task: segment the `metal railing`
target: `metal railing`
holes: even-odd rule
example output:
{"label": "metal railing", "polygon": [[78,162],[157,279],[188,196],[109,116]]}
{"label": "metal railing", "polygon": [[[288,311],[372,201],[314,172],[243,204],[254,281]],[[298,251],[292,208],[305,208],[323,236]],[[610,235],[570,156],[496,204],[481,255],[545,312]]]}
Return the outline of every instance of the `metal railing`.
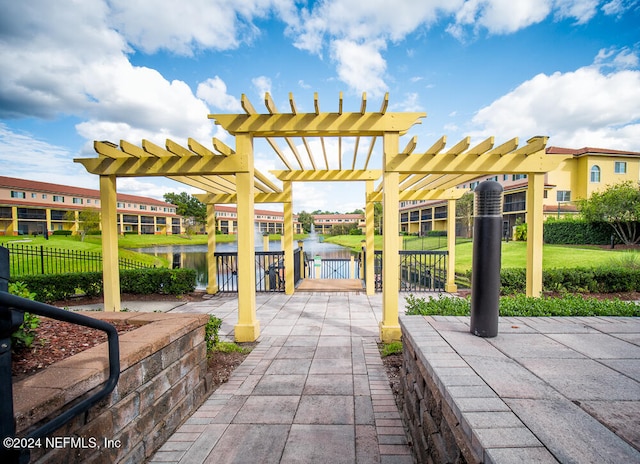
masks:
{"label": "metal railing", "polygon": [[359,279],[360,277],[360,259],[349,259],[323,258],[317,262],[313,259],[308,259],[307,262],[309,270],[309,277],[319,279],[352,279],[350,278]]}
{"label": "metal railing", "polygon": [[28,449],[7,448],[4,438],[14,438],[16,433],[13,403],[13,391],[11,373],[11,335],[23,321],[23,313],[25,312],[104,331],[108,336],[109,376],[100,390],[70,407],[57,416],[31,432],[25,437],[27,441],[48,436],[75,417],[85,412],[112,392],[116,387],[120,373],[118,333],[114,326],[106,322],[13,295],[8,293],[9,266],[9,250],[0,246],[0,389],[3,393],[0,397],[0,436],[4,439],[0,448],[0,462],[7,463],[29,462]]}
{"label": "metal railing", "polygon": [[[275,251],[271,252],[257,251],[255,253],[256,262],[255,266],[256,280],[256,292],[285,292],[285,282],[284,251]],[[216,252],[214,255],[216,262],[216,268],[218,291],[224,293],[234,293],[238,292],[238,275],[237,252]],[[301,279],[303,270],[300,269],[300,249],[295,249],[294,254],[294,285],[298,283]]]}
{"label": "metal railing", "polygon": [[[398,252],[400,256],[399,275],[399,290],[405,292],[418,292],[437,291],[444,290],[446,282],[447,272],[447,261],[448,251],[408,251],[402,250]],[[383,279],[383,252],[377,249],[374,253],[374,283],[376,291],[382,291]]]}
{"label": "metal railing", "polygon": [[[69,250],[22,244],[5,244],[10,253],[10,274],[15,277],[23,275],[46,274],[55,274],[77,272],[102,272],[104,259],[101,253],[75,250]],[[149,265],[123,258],[118,259],[120,269],[139,269],[153,267]]]}

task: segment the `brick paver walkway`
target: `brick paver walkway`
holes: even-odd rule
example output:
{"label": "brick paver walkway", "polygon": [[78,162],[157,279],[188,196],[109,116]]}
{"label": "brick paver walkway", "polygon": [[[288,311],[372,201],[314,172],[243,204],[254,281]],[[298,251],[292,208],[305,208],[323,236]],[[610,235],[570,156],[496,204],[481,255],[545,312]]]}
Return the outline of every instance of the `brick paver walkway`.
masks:
{"label": "brick paver walkway", "polygon": [[[171,437],[149,462],[154,463],[341,463],[414,463],[411,452],[377,347],[379,321],[381,316],[381,299],[379,295],[368,297],[361,293],[298,293],[291,296],[280,294],[259,294],[257,315],[261,325],[260,343],[233,374],[229,381],[218,389]],[[211,313],[223,319],[221,335],[230,338],[237,319],[237,298],[222,296],[205,302],[184,304],[173,311]]]}

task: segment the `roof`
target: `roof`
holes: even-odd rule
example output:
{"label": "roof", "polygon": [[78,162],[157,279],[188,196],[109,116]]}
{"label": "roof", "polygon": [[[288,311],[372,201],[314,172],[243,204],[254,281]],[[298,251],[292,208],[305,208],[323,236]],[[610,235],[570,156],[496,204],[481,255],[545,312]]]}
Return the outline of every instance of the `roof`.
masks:
{"label": "roof", "polygon": [[640,156],[640,152],[636,152],[610,149],[605,148],[585,147],[575,149],[551,146],[546,148],[546,154],[557,154],[572,155],[576,157],[584,156],[589,154],[623,156]]}
{"label": "roof", "polygon": [[[52,193],[59,194],[82,197],[100,198],[100,191],[98,190],[70,186],[10,177],[0,176],[0,187],[11,188],[23,190]],[[116,198],[120,201],[142,203],[149,205],[166,206],[172,205],[166,202],[147,197],[118,193]]]}

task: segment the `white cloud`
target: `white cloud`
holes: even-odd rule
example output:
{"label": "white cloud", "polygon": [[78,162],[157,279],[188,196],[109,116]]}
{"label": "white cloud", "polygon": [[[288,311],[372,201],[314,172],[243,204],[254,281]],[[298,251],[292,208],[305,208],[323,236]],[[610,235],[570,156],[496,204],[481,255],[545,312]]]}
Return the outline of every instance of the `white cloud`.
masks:
{"label": "white cloud", "polygon": [[[640,151],[640,70],[624,70],[607,73],[599,58],[597,64],[566,73],[540,74],[525,82],[509,93],[477,112],[472,121],[477,129],[473,135],[495,135],[499,138],[518,136],[525,138],[535,135],[548,135],[552,137],[551,143],[575,148],[585,146],[604,146],[610,148]],[[612,61],[616,61],[616,55],[611,55]]]}
{"label": "white cloud", "polygon": [[367,92],[374,96],[380,95],[387,90],[387,86],[383,79],[386,68],[386,62],[382,57],[381,52],[386,46],[385,42],[381,40],[373,41],[365,43],[358,43],[348,40],[337,40],[333,42],[332,56],[337,63],[337,70],[339,78],[348,85],[352,89],[358,92]]}
{"label": "white cloud", "polygon": [[271,79],[265,76],[259,76],[252,79],[252,83],[256,92],[260,99],[264,99],[265,93],[271,93],[271,86],[272,84]]}
{"label": "white cloud", "polygon": [[9,130],[6,125],[0,123],[0,173],[5,176],[23,178],[39,181],[63,184],[94,189],[98,187],[98,177],[88,173],[82,165],[71,162],[75,154],[64,147],[56,146],[38,139],[27,133],[19,133]]}
{"label": "white cloud", "polygon": [[251,43],[260,33],[259,29],[253,24],[253,20],[266,16],[274,6],[285,15],[290,9],[290,1],[275,2],[268,0],[236,0],[232,2],[224,0],[192,0],[185,2],[178,2],[171,0],[154,0],[152,8],[149,1],[141,0],[109,0],[111,9],[109,19],[111,25],[123,34],[128,42],[146,53],[153,53],[163,49],[178,54],[190,56],[196,50],[208,49],[219,50],[236,49],[241,43]]}
{"label": "white cloud", "polygon": [[227,85],[220,77],[216,76],[214,78],[208,79],[204,82],[199,84],[196,93],[197,97],[200,98],[215,108],[231,112],[242,112],[242,107],[240,101],[227,93]]}

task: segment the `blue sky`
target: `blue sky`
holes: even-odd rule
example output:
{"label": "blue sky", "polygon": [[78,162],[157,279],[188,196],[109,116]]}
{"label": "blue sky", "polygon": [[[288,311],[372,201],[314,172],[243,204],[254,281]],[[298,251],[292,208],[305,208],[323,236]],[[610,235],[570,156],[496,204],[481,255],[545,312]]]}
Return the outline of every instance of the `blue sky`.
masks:
{"label": "blue sky", "polygon": [[[263,94],[269,90],[281,112],[288,110],[288,93],[293,92],[299,111],[313,111],[313,92],[319,93],[321,111],[336,111],[339,92],[344,92],[345,111],[359,111],[362,92],[367,92],[368,108],[377,111],[385,91],[390,93],[389,111],[420,111],[428,116],[406,136],[418,135],[417,153],[428,148],[444,134],[450,146],[469,134],[475,142],[493,134],[498,144],[518,136],[522,143],[533,135],[549,135],[549,145],[577,148],[588,146],[640,152],[640,0],[337,0],[315,1],[275,0],[56,0],[0,0],[0,175],[95,188],[99,181],[71,159],[95,156],[93,140],[129,141],[138,145],[143,137],[163,146],[167,137],[183,144],[189,136],[208,146],[213,135],[233,146],[233,139],[206,118],[209,113],[240,112],[240,95],[246,93],[258,111],[264,113]],[[346,212],[364,205],[364,184],[304,184],[294,185],[294,211],[321,209]],[[197,191],[164,179],[118,179],[119,192],[162,198],[163,192]],[[256,143],[256,166],[263,171],[283,168],[265,145]],[[351,154],[353,149],[346,140],[343,151]]]}

